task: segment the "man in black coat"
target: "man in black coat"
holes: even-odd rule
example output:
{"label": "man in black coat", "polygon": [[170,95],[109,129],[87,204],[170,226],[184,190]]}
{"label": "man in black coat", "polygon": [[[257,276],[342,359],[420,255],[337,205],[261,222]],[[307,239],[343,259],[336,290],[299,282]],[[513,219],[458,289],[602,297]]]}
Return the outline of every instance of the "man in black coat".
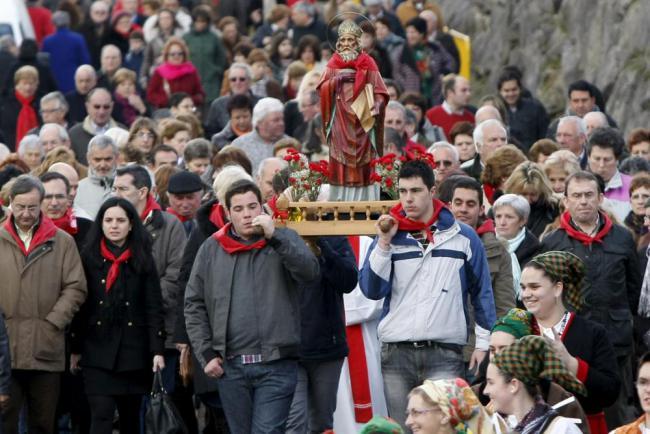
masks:
{"label": "man in black coat", "polygon": [[560,216],[560,227],[545,237],[542,242],[541,252],[554,251],[565,251],[573,253],[583,260],[587,268],[583,291],[585,299],[585,306],[582,313],[586,318],[603,325],[613,346],[622,380],[621,393],[616,403],[606,411],[608,426],[619,426],[634,418],[633,408],[630,404],[633,394],[632,387],[631,354],[633,354],[633,330],[632,321],[637,312],[641,285],[641,278],[635,244],[631,235],[625,228],[615,223],[604,213],[598,209],[604,198],[603,192],[604,188],[602,181],[589,172],[578,172],[569,177],[566,182],[565,200],[566,212]]}
{"label": "man in black coat", "polygon": [[75,72],[75,90],[66,93],[65,96],[69,106],[68,117],[68,121],[70,125],[74,125],[84,120],[87,115],[86,104],[86,98],[89,92],[97,86],[97,75],[95,69],[89,65],[80,65]]}
{"label": "man in black coat", "polygon": [[291,18],[292,24],[290,32],[291,32],[294,46],[297,46],[301,38],[306,35],[314,35],[321,41],[335,41],[336,37],[333,32],[329,30],[327,24],[321,20],[317,13],[315,6],[305,1],[302,1],[293,5]]}

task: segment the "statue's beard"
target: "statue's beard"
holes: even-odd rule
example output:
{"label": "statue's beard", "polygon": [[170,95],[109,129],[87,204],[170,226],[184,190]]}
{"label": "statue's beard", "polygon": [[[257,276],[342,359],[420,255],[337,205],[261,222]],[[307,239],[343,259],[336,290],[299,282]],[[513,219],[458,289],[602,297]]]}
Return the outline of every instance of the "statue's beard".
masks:
{"label": "statue's beard", "polygon": [[338,53],[342,59],[346,62],[354,61],[358,56],[359,54],[359,50],[351,49],[347,49],[349,50],[342,50],[338,52]]}

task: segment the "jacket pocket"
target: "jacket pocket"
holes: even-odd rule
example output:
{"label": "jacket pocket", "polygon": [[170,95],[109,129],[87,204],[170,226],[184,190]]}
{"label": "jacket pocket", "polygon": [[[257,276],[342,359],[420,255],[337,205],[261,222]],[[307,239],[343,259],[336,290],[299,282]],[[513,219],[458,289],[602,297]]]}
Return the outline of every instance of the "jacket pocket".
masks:
{"label": "jacket pocket", "polygon": [[62,361],[64,358],[64,332],[58,329],[52,324],[45,320],[38,320],[35,325],[34,340],[34,358],[37,359],[47,361]]}
{"label": "jacket pocket", "polygon": [[632,315],[628,309],[610,309],[608,312],[608,322],[610,326],[608,330],[612,345],[618,347],[626,347],[631,346],[633,339],[633,330]]}

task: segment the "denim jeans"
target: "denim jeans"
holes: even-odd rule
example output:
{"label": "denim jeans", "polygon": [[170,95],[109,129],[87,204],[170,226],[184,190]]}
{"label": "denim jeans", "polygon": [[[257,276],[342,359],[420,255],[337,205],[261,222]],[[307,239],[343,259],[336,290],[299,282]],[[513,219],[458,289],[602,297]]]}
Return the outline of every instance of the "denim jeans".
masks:
{"label": "denim jeans", "polygon": [[266,363],[256,363],[243,365],[240,358],[236,357],[223,363],[224,375],[218,379],[218,390],[231,434],[283,434],[297,381],[297,374],[298,368],[297,361],[285,359]]}
{"label": "denim jeans", "polygon": [[381,365],[383,381],[389,416],[397,421],[405,428],[407,397],[410,391],[414,388],[421,385],[426,379],[444,379],[460,377],[464,376],[464,365],[462,349],[459,345],[458,351],[437,346],[428,346],[418,347],[404,343],[397,344],[391,343],[382,343],[381,350]]}
{"label": "denim jeans", "polygon": [[299,434],[312,433],[319,434],[333,427],[333,417],[337,402],[337,393],[344,358],[332,360],[320,361],[301,361],[299,365],[298,382],[293,399],[286,430],[286,434]]}

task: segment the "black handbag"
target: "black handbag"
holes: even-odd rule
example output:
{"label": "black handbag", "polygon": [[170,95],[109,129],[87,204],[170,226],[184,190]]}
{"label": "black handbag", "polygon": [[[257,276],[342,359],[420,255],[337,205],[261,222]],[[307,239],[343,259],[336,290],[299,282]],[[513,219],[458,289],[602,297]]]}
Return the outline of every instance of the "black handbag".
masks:
{"label": "black handbag", "polygon": [[171,397],[167,394],[162,385],[161,372],[157,370],[154,376],[153,384],[150,398],[147,404],[145,418],[145,434],[188,434],[188,431],[177,409],[173,403]]}

